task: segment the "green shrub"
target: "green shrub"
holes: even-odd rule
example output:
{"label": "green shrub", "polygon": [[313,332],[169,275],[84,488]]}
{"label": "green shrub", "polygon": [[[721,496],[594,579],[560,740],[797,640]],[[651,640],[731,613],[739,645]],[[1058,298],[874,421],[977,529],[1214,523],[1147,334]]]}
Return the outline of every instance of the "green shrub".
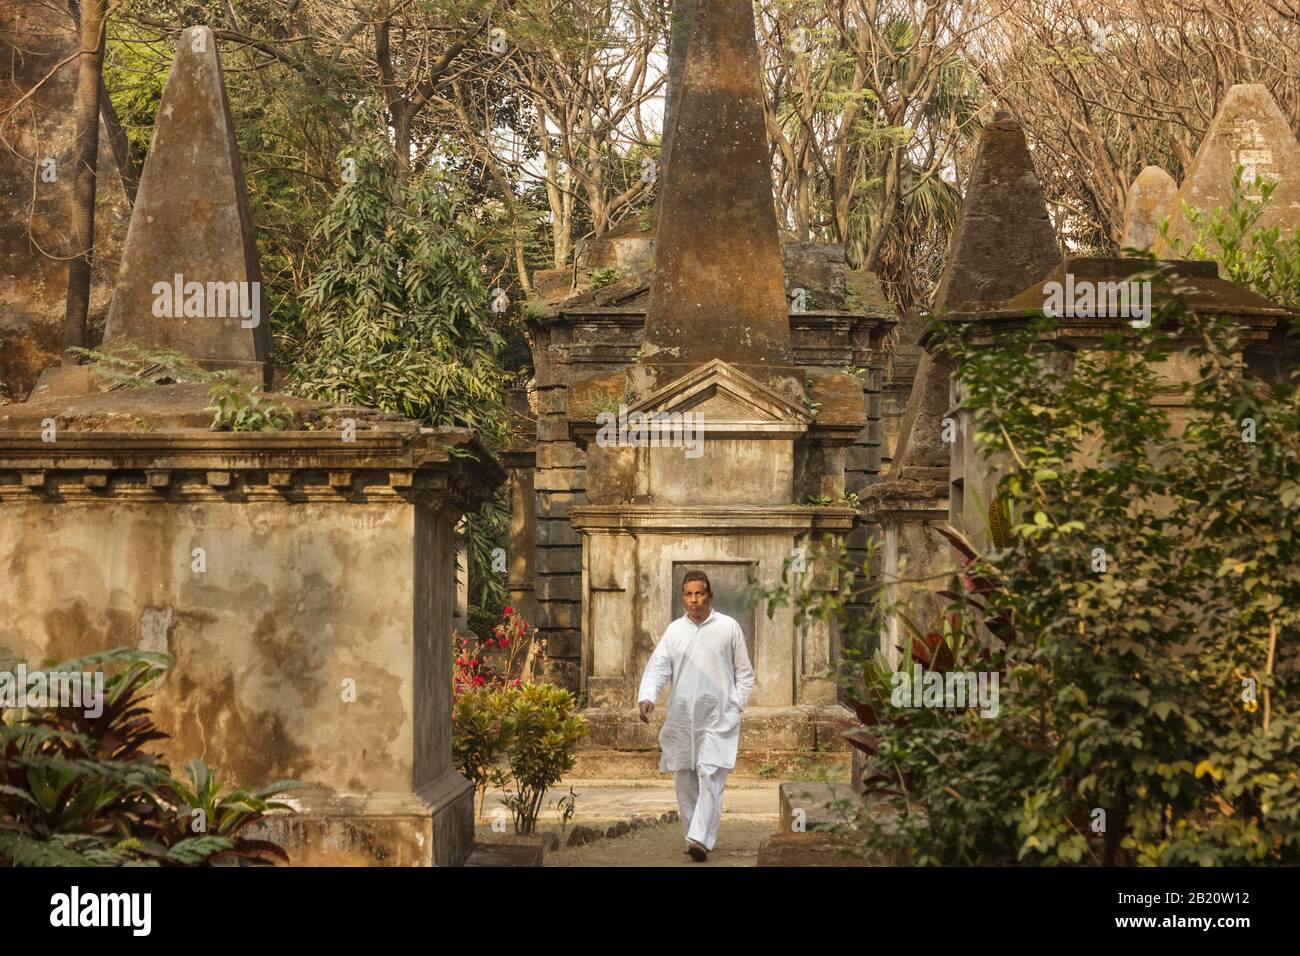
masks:
{"label": "green shrub", "polygon": [[277,844],[243,837],[242,832],[271,812],[289,808],[267,798],[297,785],[285,780],[252,793],[242,789],[227,790],[200,760],[187,764],[187,783],[176,778],[159,758],[143,751],[145,745],[168,736],[157,728],[143,699],[146,688],[172,665],[168,656],[123,648],[52,666],[47,671],[84,672],[121,666],[105,676],[102,712],[92,717],[81,707],[0,710],[0,866],[229,865],[269,865],[289,858]]}
{"label": "green shrub", "polygon": [[214,403],[205,410],[215,412],[211,429],[238,432],[270,431],[291,428],[296,421],[296,416],[293,410],[287,406],[266,400],[256,388],[250,390],[241,385],[224,382],[213,386],[209,393]]}
{"label": "green shrub", "polygon": [[601,268],[593,271],[591,275],[591,285],[593,289],[601,288],[612,284],[618,281],[619,275],[616,269],[612,268]]}
{"label": "green shrub", "polygon": [[502,762],[511,744],[507,722],[512,706],[511,691],[497,687],[479,686],[464,689],[456,695],[453,707],[452,755],[454,766],[474,785],[478,818],[482,817],[483,806],[488,788],[505,786],[508,776]]}
{"label": "green shrub", "polygon": [[457,693],[453,713],[453,762],[475,787],[480,819],[487,789],[492,786],[509,788],[504,801],[512,811],[515,833],[532,834],[547,791],[573,767],[576,744],[588,732],[582,717],[576,714],[576,699],[564,689],[544,684],[523,684],[500,687],[480,686],[467,688]]}
{"label": "green shrub", "polygon": [[514,792],[506,796],[505,803],[512,810],[515,833],[532,834],[547,791],[574,766],[576,745],[587,732],[585,720],[576,713],[576,699],[567,690],[548,684],[525,684],[506,690],[508,706],[503,728],[510,740],[508,759]]}
{"label": "green shrub", "polygon": [[[1167,287],[1148,330],[1124,329],[1068,364],[1046,347],[1055,323],[1048,319],[991,347],[971,347],[960,328],[941,330],[941,346],[956,362],[979,445],[1007,463],[998,487],[995,544],[982,554],[969,553],[944,620],[916,627],[902,650],[909,669],[981,671],[1000,677],[1000,710],[989,719],[972,709],[895,708],[888,699],[893,668],[880,657],[846,655],[844,676],[864,724],[853,742],[869,756],[864,777],[870,797],[849,807],[861,854],[878,860],[946,865],[1231,865],[1300,863],[1300,560],[1300,376],[1269,384],[1253,377],[1238,358],[1243,343],[1232,320],[1195,314]],[[794,596],[802,615],[826,615],[856,630],[840,589]],[[1176,387],[1189,412],[1185,422],[1168,414],[1164,360],[1175,357],[1193,373]],[[1224,235],[1231,263],[1239,263],[1240,228]],[[1279,267],[1264,265],[1251,274],[1275,277]],[[1108,560],[1104,572],[1094,563],[1100,547]],[[1240,210],[1228,210],[1226,221],[1242,222]]]}

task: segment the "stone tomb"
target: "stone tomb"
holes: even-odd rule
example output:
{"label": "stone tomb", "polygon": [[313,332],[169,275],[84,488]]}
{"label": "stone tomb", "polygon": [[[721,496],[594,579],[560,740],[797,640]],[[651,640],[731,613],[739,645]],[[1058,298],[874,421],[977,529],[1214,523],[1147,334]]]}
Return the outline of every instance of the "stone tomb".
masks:
{"label": "stone tomb", "polygon": [[[1243,166],[1242,191],[1252,200],[1259,201],[1262,182],[1273,182],[1276,187],[1255,228],[1278,227],[1284,237],[1300,227],[1300,181],[1295,172],[1300,169],[1300,146],[1291,125],[1265,86],[1258,84],[1236,84],[1226,92],[1173,201],[1162,211],[1170,220],[1169,236],[1190,244],[1195,232],[1184,214],[1183,204],[1204,211],[1227,207],[1236,165]],[[1153,244],[1157,254],[1168,258],[1172,250],[1162,237]]]}
{"label": "stone tomb", "polygon": [[[199,756],[225,781],[253,787],[293,778],[305,786],[285,796],[301,812],[265,821],[261,831],[285,846],[295,864],[458,865],[473,847],[473,792],[451,763],[451,624],[455,605],[454,530],[459,518],[491,497],[506,475],[470,431],[428,428],[392,415],[275,395],[295,416],[288,431],[213,432],[209,385],[197,383],[107,389],[82,367],[68,365],[60,381],[0,413],[0,647],[26,661],[65,660],[123,646],[169,653],[177,663],[151,698],[159,725],[171,736],[160,747],[174,768]],[[256,253],[213,35],[204,27],[182,33],[140,189],[109,325],[144,347],[177,346],[199,362],[259,383],[269,377],[266,326],[248,327],[238,315],[185,316],[179,324],[197,332],[176,338],[177,320],[152,313],[152,285],[177,268],[211,264],[218,270],[195,278],[256,282]],[[201,212],[194,227],[169,206]],[[217,155],[195,154],[194,143],[209,144]]]}
{"label": "stone tomb", "polygon": [[[476,508],[505,475],[468,431],[441,431],[289,399],[314,429],[267,433],[211,432],[204,387],[181,385],[6,406],[0,413],[0,561],[0,645],[27,661],[65,660],[120,646],[167,652],[177,663],[152,698],[158,724],[172,736],[160,746],[175,769],[200,756],[226,780],[257,787],[284,778],[301,780],[308,789],[287,794],[303,813],[270,825],[297,864],[456,864],[472,847],[472,791],[450,764],[450,702],[453,529],[462,512]],[[356,442],[344,442],[339,426],[343,415],[357,420]],[[54,442],[41,438],[47,419],[54,420]],[[467,450],[473,458],[452,457],[451,448]]]}
{"label": "stone tomb", "polygon": [[[793,340],[802,315],[787,299],[785,264],[774,213],[767,159],[752,9],[746,0],[719,0],[696,7],[673,119],[672,146],[664,167],[640,344],[628,365],[566,381],[560,409],[547,400],[555,425],[539,420],[538,440],[568,439],[581,451],[585,498],[568,501],[567,524],[581,535],[581,582],[569,598],[581,615],[581,681],[592,729],[583,755],[605,773],[652,772],[657,763],[656,730],[637,721],[635,699],[641,671],[675,612],[675,590],[686,567],[720,568],[716,610],[750,621],[756,684],[742,727],[738,767],[753,773],[762,762],[789,766],[823,749],[847,758],[838,725],[851,719],[827,673],[839,652],[837,632],[821,624],[797,630],[792,609],[746,608],[743,581],[778,582],[799,549],[826,534],[837,540],[853,531],[858,515],[843,503],[850,454],[880,410],[870,407],[863,378],[828,367],[827,355],[797,355]],[[876,351],[893,320],[848,309],[814,318],[844,334],[832,347],[851,346],[847,359],[863,358],[878,396],[881,358]],[[679,434],[612,436],[601,431],[618,414],[696,420],[698,446]],[[634,234],[607,239],[616,262],[635,263],[647,250]],[[643,278],[627,278],[594,293],[610,302],[638,297]],[[837,257],[821,263],[830,280]],[[810,556],[803,574],[820,575]],[[877,456],[880,435],[870,435]]]}
{"label": "stone tomb", "polygon": [[[953,389],[951,361],[926,349],[921,354],[888,475],[868,490],[863,502],[868,515],[879,525],[882,541],[882,578],[890,602],[908,608],[909,617],[919,622],[936,621],[947,601],[937,593],[947,586],[947,573],[955,565],[951,545],[934,529],[949,524],[965,528],[982,544],[981,488],[972,472],[988,470],[987,462],[970,462],[972,473],[952,470],[953,448],[962,444],[967,427]],[[990,304],[1008,299],[1061,261],[1052,225],[1021,127],[1008,113],[1001,112],[983,129],[958,219],[950,241],[948,260],[931,308],[932,316],[942,316],[971,302]],[[896,614],[885,620],[880,640],[881,652],[897,665],[905,632]]]}
{"label": "stone tomb", "polygon": [[[1232,317],[1241,341],[1240,357],[1252,374],[1273,385],[1285,381],[1286,371],[1296,354],[1294,343],[1287,343],[1291,312],[1241,286],[1219,277],[1217,262],[1180,260],[1169,262],[1188,309],[1200,314]],[[990,347],[1002,337],[1022,329],[1043,313],[1050,282],[1063,288],[1068,274],[1078,284],[1091,283],[1094,288],[1130,283],[1131,277],[1150,268],[1147,259],[1067,258],[1060,265],[1001,306],[948,313],[942,321],[968,326],[971,344]],[[1118,315],[1075,316],[1066,314],[1057,320],[1057,327],[1041,341],[1068,363],[1103,349],[1108,335],[1129,330],[1128,347],[1139,347],[1141,334],[1129,328],[1132,318]],[[995,496],[999,473],[970,439],[954,445],[952,473],[964,479],[964,493],[973,501],[988,502]],[[1199,376],[1196,362],[1177,352],[1155,367],[1162,383],[1154,404],[1167,411],[1176,430],[1188,414],[1180,385]],[[979,509],[966,509],[967,520],[956,525],[970,537],[977,537],[982,530],[968,523],[980,519]],[[972,432],[969,414],[959,408],[952,413],[961,419],[963,437]],[[1164,293],[1156,288],[1150,305],[1153,313],[1159,309]]]}

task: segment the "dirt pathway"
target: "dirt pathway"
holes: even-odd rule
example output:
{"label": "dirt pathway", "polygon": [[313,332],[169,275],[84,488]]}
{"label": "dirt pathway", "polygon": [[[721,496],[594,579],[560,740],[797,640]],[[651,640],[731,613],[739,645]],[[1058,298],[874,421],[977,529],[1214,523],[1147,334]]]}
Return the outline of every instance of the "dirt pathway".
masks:
{"label": "dirt pathway", "polygon": [[[638,818],[657,818],[663,813],[677,810],[675,791],[670,779],[610,780],[574,779],[557,786],[547,798],[568,795],[570,785],[577,794],[576,813],[562,835],[555,811],[544,810],[538,828],[546,837],[545,866],[574,867],[754,866],[760,841],[778,829],[778,781],[749,778],[729,779],[724,792],[724,807],[717,845],[705,864],[695,864],[686,853],[683,824],[676,821],[649,825],[618,837],[602,838],[581,846],[570,847],[565,844],[573,826],[584,826],[603,832],[613,824]],[[490,820],[501,805],[501,793],[490,793],[484,807],[485,820]],[[550,836],[561,835],[561,848],[550,851]],[[480,832],[487,834],[490,828],[481,825]]]}

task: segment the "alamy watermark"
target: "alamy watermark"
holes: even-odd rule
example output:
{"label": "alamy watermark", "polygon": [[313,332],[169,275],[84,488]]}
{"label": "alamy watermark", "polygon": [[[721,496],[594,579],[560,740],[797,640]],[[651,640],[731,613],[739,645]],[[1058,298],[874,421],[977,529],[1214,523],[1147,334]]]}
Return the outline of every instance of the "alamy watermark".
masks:
{"label": "alamy watermark", "polygon": [[89,672],[38,670],[29,671],[24,664],[18,664],[16,671],[0,670],[0,710],[24,708],[41,709],[53,707],[82,709],[86,717],[94,719],[102,715],[104,703],[104,673],[100,671]]}
{"label": "alamy watermark", "polygon": [[186,281],[182,274],[176,273],[172,282],[160,281],[153,284],[152,291],[155,297],[152,309],[155,318],[240,318],[242,328],[256,328],[260,323],[260,282],[210,282]]}
{"label": "alamy watermark", "polygon": [[892,676],[891,706],[902,708],[948,708],[963,709],[977,706],[981,717],[992,718],[999,714],[999,672],[951,671],[947,672],[929,671],[918,665],[915,674],[909,671],[895,672]]}
{"label": "alamy watermark", "polygon": [[629,413],[626,404],[620,404],[617,418],[614,412],[601,412],[595,417],[599,428],[595,441],[599,447],[629,446],[634,447],[684,447],[688,458],[699,458],[703,453],[704,429],[704,417],[702,413],[686,412]]}
{"label": "alamy watermark", "polygon": [[1149,280],[1129,281],[1097,282],[1085,279],[1077,280],[1072,273],[1066,273],[1064,284],[1054,281],[1044,284],[1045,301],[1043,312],[1050,317],[1095,317],[1128,318],[1134,328],[1150,327],[1151,311],[1151,284]]}

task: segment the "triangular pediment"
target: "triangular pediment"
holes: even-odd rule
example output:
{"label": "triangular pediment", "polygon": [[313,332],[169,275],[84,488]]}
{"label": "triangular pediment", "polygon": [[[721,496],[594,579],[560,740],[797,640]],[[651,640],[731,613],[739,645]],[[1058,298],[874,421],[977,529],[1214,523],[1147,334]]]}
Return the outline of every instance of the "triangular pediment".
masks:
{"label": "triangular pediment", "polygon": [[715,359],[692,370],[630,406],[627,413],[666,414],[691,412],[702,416],[711,426],[750,426],[759,431],[775,427],[803,432],[813,418],[809,412],[721,359]]}

